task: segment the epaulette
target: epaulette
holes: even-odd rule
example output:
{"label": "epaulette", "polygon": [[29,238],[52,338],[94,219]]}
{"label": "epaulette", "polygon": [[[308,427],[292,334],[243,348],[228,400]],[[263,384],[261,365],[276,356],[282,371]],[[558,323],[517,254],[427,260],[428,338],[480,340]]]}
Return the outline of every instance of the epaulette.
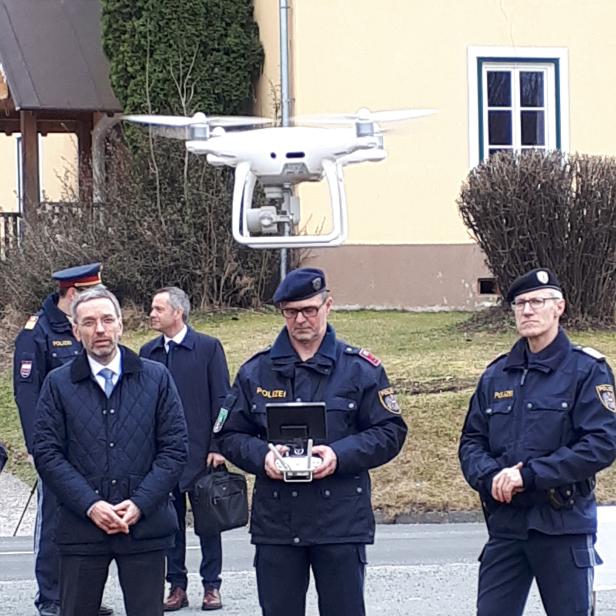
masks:
{"label": "epaulette", "polygon": [[587,346],[575,345],[574,350],[582,352],[597,360],[601,361],[605,361],[605,357],[602,353],[595,349]]}
{"label": "epaulette", "polygon": [[492,366],[493,365],[500,360],[508,356],[508,353],[502,353],[493,359],[487,366],[488,367]]}
{"label": "epaulette", "polygon": [[375,367],[381,366],[382,361],[367,349],[347,346],[344,352],[351,355],[357,355]]}
{"label": "epaulette", "polygon": [[257,357],[270,351],[273,345],[269,345],[259,350],[252,355],[247,361],[248,362]]}
{"label": "epaulette", "polygon": [[36,325],[38,321],[39,317],[38,315],[32,315],[28,320],[24,326],[23,330],[33,330]]}

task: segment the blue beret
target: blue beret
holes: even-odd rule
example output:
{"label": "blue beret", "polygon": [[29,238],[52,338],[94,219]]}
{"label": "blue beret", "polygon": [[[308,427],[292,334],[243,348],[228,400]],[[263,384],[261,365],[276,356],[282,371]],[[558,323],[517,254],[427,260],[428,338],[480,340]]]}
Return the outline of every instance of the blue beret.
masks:
{"label": "blue beret", "polygon": [[554,289],[562,292],[560,284],[555,274],[547,268],[538,268],[532,270],[516,279],[511,285],[507,293],[506,301],[511,302],[520,294],[540,289]]}
{"label": "blue beret", "polygon": [[92,263],[88,264],[72,267],[54,272],[51,277],[59,283],[60,288],[83,287],[96,285],[102,283],[100,274],[101,268],[101,263]]}
{"label": "blue beret", "polygon": [[315,268],[300,268],[292,271],[285,277],[278,287],[273,297],[273,303],[278,304],[284,302],[297,301],[307,299],[316,295],[326,290],[325,274],[322,270]]}

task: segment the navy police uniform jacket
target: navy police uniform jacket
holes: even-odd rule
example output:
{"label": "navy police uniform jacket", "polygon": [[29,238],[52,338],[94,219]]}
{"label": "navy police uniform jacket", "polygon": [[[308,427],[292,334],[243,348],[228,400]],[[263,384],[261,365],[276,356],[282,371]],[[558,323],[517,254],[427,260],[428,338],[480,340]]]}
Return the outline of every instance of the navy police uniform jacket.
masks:
{"label": "navy police uniform jacket", "polygon": [[36,404],[46,375],[53,369],[73,360],[83,348],[73,335],[71,324],[66,315],[57,307],[58,293],[53,293],[44,300],[41,310],[29,320],[16,339],[14,356],[13,375],[14,396],[20,415],[21,423],[28,452],[32,453],[32,446]]}
{"label": "navy police uniform jacket", "polygon": [[[290,344],[286,328],[282,330],[272,347],[256,355],[242,366],[214,428],[221,452],[238,467],[256,476],[250,526],[253,543],[302,545],[344,543],[374,543],[374,518],[371,506],[371,489],[368,469],[387,463],[399,452],[404,442],[407,430],[385,372],[379,361],[370,354],[336,339],[334,329],[329,326],[317,355],[303,363]],[[314,444],[328,444],[337,455],[337,469],[331,476],[308,483],[289,483],[268,478],[264,470],[264,462],[268,449],[265,405],[270,402],[288,402],[292,401],[325,401],[327,417],[327,438]]]}
{"label": "navy police uniform jacket", "polygon": [[[89,554],[100,553],[130,553],[167,549],[172,546],[178,523],[170,494],[180,477],[187,455],[186,428],[181,402],[172,378],[164,366],[139,357],[122,345],[122,374],[108,399],[92,374],[85,350],[74,361],[51,372],[44,383],[37,407],[33,452],[37,471],[56,496],[59,503],[56,522],[56,542],[61,553]],[[115,504],[129,498],[138,506],[143,515],[128,534],[107,535],[87,517],[87,510],[100,499]]]}
{"label": "navy police uniform jacket", "polygon": [[[596,351],[573,346],[561,329],[556,339],[538,354],[529,353],[525,339],[520,339],[508,354],[497,358],[485,371],[471,400],[460,443],[459,453],[463,474],[470,485],[480,493],[490,535],[494,537],[525,539],[531,529],[550,535],[596,533],[596,506],[594,492],[595,474],[612,463],[616,456],[616,409],[613,373],[603,357]],[[525,490],[515,496],[509,505],[491,499],[492,478],[503,468],[512,466],[523,462],[522,475]]]}
{"label": "navy police uniform jacket", "polygon": [[181,398],[187,425],[189,445],[188,460],[179,482],[180,490],[184,492],[190,489],[196,475],[205,468],[207,455],[212,451],[218,451],[212,442],[212,429],[218,413],[230,388],[228,369],[223,347],[217,339],[198,332],[189,326],[185,337],[177,346],[173,347],[168,358],[164,343],[164,336],[160,336],[144,345],[140,351],[140,356],[166,364],[173,377]]}

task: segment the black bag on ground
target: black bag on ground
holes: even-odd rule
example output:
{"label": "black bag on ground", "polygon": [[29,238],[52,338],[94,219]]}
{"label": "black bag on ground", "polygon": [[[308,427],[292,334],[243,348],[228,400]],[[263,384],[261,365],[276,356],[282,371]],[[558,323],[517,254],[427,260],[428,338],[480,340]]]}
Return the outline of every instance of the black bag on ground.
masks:
{"label": "black bag on ground", "polygon": [[229,472],[224,464],[214,468],[208,467],[197,477],[192,490],[192,502],[195,533],[199,535],[209,535],[244,526],[248,523],[247,482],[243,474]]}

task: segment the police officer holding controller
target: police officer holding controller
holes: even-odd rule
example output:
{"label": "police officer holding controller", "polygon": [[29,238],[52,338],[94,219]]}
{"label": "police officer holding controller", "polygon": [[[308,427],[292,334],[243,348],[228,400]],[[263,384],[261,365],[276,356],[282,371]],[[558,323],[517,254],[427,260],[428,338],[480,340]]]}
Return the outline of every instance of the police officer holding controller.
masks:
{"label": "police officer holding controller", "polygon": [[[100,263],[92,263],[56,271],[51,276],[58,285],[58,291],[51,294],[44,300],[42,307],[35,315],[31,316],[18,336],[15,343],[13,383],[15,400],[19,411],[22,428],[28,453],[32,453],[35,414],[35,410],[44,379],[51,370],[72,361],[80,352],[82,347],[75,337],[69,317],[72,302],[80,291],[101,284]],[[57,616],[60,612],[59,567],[59,556],[54,540],[55,518],[57,503],[55,495],[39,480],[37,522],[35,537],[35,572],[38,588],[35,604],[41,616]],[[113,610],[102,605],[99,615],[113,614]]]}
{"label": "police officer holding controller", "polygon": [[[363,595],[366,545],[374,542],[375,523],[371,506],[369,469],[387,463],[401,450],[407,432],[395,395],[380,361],[367,350],[348,345],[337,338],[334,329],[327,322],[333,301],[327,291],[323,272],[319,269],[303,268],[290,272],[276,290],[274,301],[280,308],[286,324],[271,347],[255,355],[242,366],[214,427],[221,453],[239,467],[256,475],[250,530],[256,549],[255,561],[259,599],[263,616],[303,616],[311,567],[315,580],[321,616],[362,616],[365,612]],[[309,483],[285,483],[266,440],[266,403],[273,402],[326,402],[327,439],[317,442],[311,452],[323,461]]]}
{"label": "police officer holding controller", "polygon": [[462,433],[459,452],[462,469],[467,482],[479,492],[486,517],[489,539],[480,557],[477,616],[521,616],[531,584],[535,578],[547,616],[571,616],[591,613],[593,566],[601,562],[594,549],[597,518],[594,491],[596,473],[611,464],[616,456],[616,409],[613,374],[604,357],[595,350],[573,346],[558,323],[566,305],[559,282],[552,271],[542,268],[532,270],[514,281],[506,296],[514,311],[516,326],[521,337],[509,352],[493,361],[483,374],[472,398]]}

